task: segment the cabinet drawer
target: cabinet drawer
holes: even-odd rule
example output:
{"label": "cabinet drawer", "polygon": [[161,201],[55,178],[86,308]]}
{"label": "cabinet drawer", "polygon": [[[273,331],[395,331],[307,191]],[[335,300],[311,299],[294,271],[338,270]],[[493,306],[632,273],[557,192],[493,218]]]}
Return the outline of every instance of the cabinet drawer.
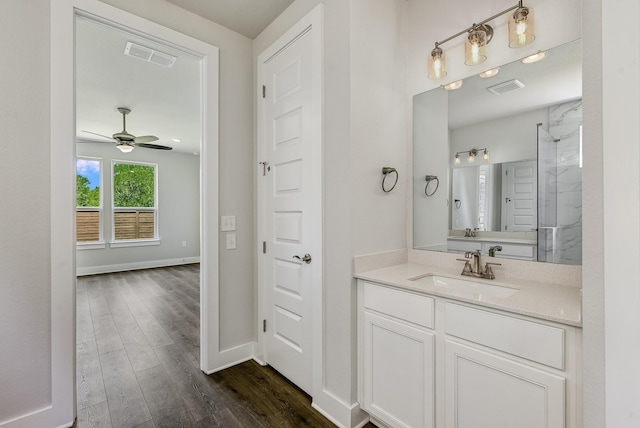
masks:
{"label": "cabinet drawer", "polygon": [[522,244],[523,245],[515,244],[493,243],[487,243],[487,253],[490,246],[500,245],[503,249],[499,252],[495,252],[497,257],[513,257],[533,259],[534,255],[534,245],[530,245]]}
{"label": "cabinet drawer", "polygon": [[448,251],[455,251],[462,252],[473,251],[482,249],[482,242],[478,241],[454,240],[450,239],[447,241]]}
{"label": "cabinet drawer", "polygon": [[434,328],[434,300],[427,296],[406,292],[372,284],[370,283],[364,283],[364,307],[375,310],[412,323],[432,329]]}
{"label": "cabinet drawer", "polygon": [[445,333],[451,335],[558,369],[565,370],[565,333],[563,329],[467,307],[451,303],[445,303]]}

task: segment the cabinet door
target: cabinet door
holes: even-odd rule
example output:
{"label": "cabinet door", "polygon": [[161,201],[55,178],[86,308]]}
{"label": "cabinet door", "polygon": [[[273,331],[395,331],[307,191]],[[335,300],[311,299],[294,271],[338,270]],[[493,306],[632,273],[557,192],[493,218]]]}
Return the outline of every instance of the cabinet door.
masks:
{"label": "cabinet door", "polygon": [[393,427],[419,427],[430,428],[434,426],[434,335],[426,330],[365,311],[364,316],[363,358],[364,370],[363,378],[364,384],[364,408],[373,416]]}
{"label": "cabinet door", "polygon": [[454,342],[446,340],[445,348],[446,356],[446,373],[445,377],[446,399],[446,428],[561,428],[565,426],[565,379],[547,372],[486,352]]}

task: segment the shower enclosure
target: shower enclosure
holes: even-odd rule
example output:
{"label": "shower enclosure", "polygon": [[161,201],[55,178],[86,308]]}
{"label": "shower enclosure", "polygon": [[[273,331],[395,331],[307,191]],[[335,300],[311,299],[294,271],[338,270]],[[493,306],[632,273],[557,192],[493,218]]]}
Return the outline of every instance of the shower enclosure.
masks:
{"label": "shower enclosure", "polygon": [[538,260],[553,263],[580,265],[582,261],[582,100],[576,100],[549,108],[549,124],[547,130],[542,123],[538,126]]}

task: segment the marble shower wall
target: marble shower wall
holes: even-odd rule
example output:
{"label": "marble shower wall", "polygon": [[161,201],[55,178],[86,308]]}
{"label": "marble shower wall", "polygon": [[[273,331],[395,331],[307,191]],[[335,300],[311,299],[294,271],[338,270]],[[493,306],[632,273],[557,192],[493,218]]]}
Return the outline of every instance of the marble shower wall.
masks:
{"label": "marble shower wall", "polygon": [[549,133],[552,141],[539,141],[540,152],[539,156],[542,178],[539,198],[543,199],[546,208],[539,223],[539,260],[563,264],[582,265],[582,179],[581,154],[582,99],[549,107]]}

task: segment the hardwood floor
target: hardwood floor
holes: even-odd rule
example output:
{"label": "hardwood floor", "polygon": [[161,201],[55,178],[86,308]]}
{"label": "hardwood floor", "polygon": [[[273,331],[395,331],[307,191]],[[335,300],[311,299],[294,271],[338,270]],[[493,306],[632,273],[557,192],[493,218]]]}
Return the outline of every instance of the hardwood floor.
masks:
{"label": "hardwood floor", "polygon": [[311,407],[309,397],[272,369],[250,361],[209,376],[199,371],[199,265],[180,266],[83,277],[77,279],[77,382],[78,428],[91,427],[304,427],[334,427],[332,423]]}

